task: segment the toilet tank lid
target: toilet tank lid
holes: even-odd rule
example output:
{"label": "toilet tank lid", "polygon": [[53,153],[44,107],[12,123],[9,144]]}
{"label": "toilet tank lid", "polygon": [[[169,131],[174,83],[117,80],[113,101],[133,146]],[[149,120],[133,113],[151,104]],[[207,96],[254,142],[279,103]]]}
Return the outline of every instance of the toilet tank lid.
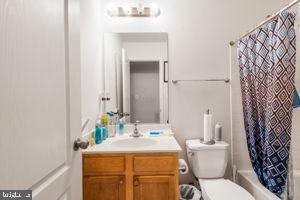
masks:
{"label": "toilet tank lid", "polygon": [[223,141],[218,141],[214,144],[213,145],[209,145],[201,143],[199,139],[196,139],[192,140],[186,140],[186,144],[187,148],[191,149],[192,150],[197,150],[212,149],[216,150],[217,149],[228,149],[229,145],[229,144]]}

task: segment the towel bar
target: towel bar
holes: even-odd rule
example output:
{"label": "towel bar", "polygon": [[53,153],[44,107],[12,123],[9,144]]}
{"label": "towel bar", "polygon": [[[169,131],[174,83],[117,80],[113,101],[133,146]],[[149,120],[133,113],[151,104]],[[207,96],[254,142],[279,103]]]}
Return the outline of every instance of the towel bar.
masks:
{"label": "towel bar", "polygon": [[199,82],[197,81],[202,82],[222,82],[229,83],[230,81],[230,79],[228,78],[224,78],[226,79],[203,79],[187,80],[172,80],[172,83],[175,84],[179,82]]}

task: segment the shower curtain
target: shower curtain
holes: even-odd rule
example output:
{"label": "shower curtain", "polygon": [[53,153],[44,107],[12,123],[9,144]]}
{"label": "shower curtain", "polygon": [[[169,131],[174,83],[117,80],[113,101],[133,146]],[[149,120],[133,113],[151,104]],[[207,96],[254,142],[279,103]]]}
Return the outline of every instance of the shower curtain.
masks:
{"label": "shower curtain", "polygon": [[293,95],[295,91],[294,81],[296,58],[296,39],[294,27],[295,15],[294,13],[284,11],[273,20],[267,24],[259,28],[254,32],[248,36],[244,37],[239,43],[238,52],[243,109],[245,128],[249,153],[253,168],[262,184],[269,190],[279,197],[284,191],[287,179],[291,136],[293,101]]}

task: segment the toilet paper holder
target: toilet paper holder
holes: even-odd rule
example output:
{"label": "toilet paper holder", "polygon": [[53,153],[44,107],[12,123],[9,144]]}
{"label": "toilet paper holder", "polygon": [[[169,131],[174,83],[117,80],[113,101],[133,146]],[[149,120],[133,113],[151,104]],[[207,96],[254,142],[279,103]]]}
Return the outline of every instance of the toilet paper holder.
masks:
{"label": "toilet paper holder", "polygon": [[189,172],[189,168],[185,160],[183,159],[178,159],[179,165],[178,169],[180,174],[182,174],[183,175],[188,173]]}
{"label": "toilet paper holder", "polygon": [[187,167],[185,166],[179,166],[178,170],[181,171],[186,171],[187,169]]}

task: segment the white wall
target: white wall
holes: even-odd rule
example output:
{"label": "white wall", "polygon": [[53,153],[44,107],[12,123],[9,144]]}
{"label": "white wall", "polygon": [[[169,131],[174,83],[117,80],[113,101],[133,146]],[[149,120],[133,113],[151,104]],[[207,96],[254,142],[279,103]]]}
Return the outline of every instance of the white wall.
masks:
{"label": "white wall", "polygon": [[[106,32],[167,32],[169,37],[169,55],[170,79],[224,78],[229,76],[230,72],[229,67],[229,49],[228,45],[229,41],[237,37],[242,33],[265,18],[269,14],[273,13],[287,3],[287,1],[281,0],[226,0],[222,1],[200,0],[159,0],[155,1],[161,9],[161,15],[157,18],[110,18],[105,13],[108,3],[115,2],[123,2],[116,0],[102,0],[103,6],[103,10],[97,10],[103,14],[103,30]],[[223,123],[224,130],[224,139],[230,143],[230,103],[229,86],[222,83],[181,83],[177,85],[170,85],[170,122],[176,134],[176,137],[183,148],[186,139],[197,138],[202,136],[203,123],[202,114],[207,108],[211,109],[214,115],[214,121]],[[184,176],[181,180],[186,183],[191,180],[189,176]],[[142,1],[128,0],[128,2],[141,2],[152,3],[152,1]],[[185,157],[185,150],[180,156]]]}
{"label": "white wall", "polygon": [[89,118],[90,120],[89,126],[86,130],[90,130],[94,128],[95,121],[96,117],[99,112],[98,96],[100,92],[104,92],[104,82],[103,57],[102,53],[103,49],[103,37],[102,16],[101,11],[102,9],[100,0],[81,0],[80,3],[81,15],[80,13],[81,45],[81,71],[82,89],[81,87],[82,95],[82,106],[82,118]]}

